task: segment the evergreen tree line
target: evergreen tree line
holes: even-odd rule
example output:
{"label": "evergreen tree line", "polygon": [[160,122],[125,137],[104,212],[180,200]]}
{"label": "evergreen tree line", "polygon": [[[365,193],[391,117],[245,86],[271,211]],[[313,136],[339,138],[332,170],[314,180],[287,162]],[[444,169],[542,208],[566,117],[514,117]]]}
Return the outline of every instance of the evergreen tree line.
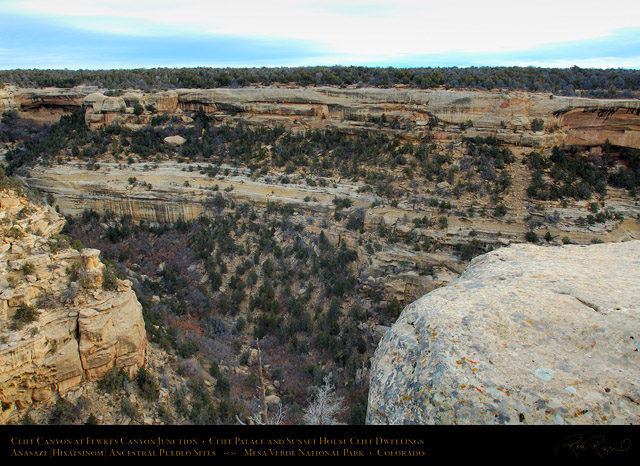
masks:
{"label": "evergreen tree line", "polygon": [[385,87],[400,85],[426,89],[444,86],[448,88],[501,89],[547,92],[569,96],[579,94],[591,97],[622,98],[637,98],[637,93],[640,89],[640,70],[624,69],[584,69],[576,66],[564,69],[529,67],[428,67],[408,68],[348,66],[318,66],[312,67],[212,68],[164,68],[117,70],[55,70],[21,69],[0,71],[0,82],[30,88],[50,86],[68,88],[83,84],[117,90],[134,88],[146,91],[155,91],[164,89],[238,87],[254,84],[272,85],[276,82],[304,86],[325,85],[350,86],[348,85]]}

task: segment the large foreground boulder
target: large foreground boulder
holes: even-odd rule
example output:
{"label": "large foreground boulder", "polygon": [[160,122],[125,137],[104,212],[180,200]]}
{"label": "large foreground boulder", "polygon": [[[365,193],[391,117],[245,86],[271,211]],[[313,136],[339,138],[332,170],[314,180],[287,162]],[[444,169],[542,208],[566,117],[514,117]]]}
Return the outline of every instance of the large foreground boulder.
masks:
{"label": "large foreground boulder", "polygon": [[456,282],[427,294],[407,307],[379,344],[372,366],[367,422],[373,424],[633,424],[640,422],[640,241],[582,246],[542,247],[526,244],[513,245],[476,258]]}

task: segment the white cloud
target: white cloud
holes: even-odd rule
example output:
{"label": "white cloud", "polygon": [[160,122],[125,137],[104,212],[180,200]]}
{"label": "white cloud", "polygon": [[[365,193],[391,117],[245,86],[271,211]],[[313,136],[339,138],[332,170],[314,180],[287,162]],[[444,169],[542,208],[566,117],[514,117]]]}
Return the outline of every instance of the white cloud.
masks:
{"label": "white cloud", "polygon": [[499,0],[459,1],[397,0],[393,2],[378,0],[248,0],[240,2],[212,0],[144,0],[133,2],[129,0],[7,0],[3,8],[7,11],[43,16],[74,27],[112,34],[165,35],[195,35],[218,34],[315,42],[327,54],[350,59],[350,63],[362,63],[420,55],[443,53],[491,53],[531,49],[545,44],[601,38],[620,28],[640,26],[638,0],[583,0],[579,3],[554,0],[539,0],[524,2]]}

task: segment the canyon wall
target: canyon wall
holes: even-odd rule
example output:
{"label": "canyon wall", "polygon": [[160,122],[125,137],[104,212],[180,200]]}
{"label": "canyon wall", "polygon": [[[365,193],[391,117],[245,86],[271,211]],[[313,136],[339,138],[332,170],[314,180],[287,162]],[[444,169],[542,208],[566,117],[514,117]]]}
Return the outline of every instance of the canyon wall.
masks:
{"label": "canyon wall", "polygon": [[[580,219],[589,213],[589,203],[584,201],[563,207],[555,203],[546,211],[532,212],[528,204],[514,199],[509,202],[509,213],[500,217],[493,215],[448,215],[446,227],[416,225],[424,216],[435,219],[443,215],[438,204],[419,202],[414,204],[404,199],[393,205],[379,201],[379,196],[358,190],[361,184],[351,184],[348,180],[326,179],[325,183],[309,186],[302,177],[291,176],[286,185],[268,177],[252,178],[241,169],[229,168],[229,175],[219,175],[213,178],[187,164],[169,161],[149,164],[137,163],[123,165],[112,162],[101,163],[99,170],[87,168],[85,164],[70,162],[49,167],[36,166],[29,173],[28,183],[30,187],[53,195],[56,205],[64,214],[79,217],[88,209],[99,213],[112,212],[118,217],[128,215],[134,222],[165,223],[194,220],[201,215],[216,215],[224,210],[216,200],[217,196],[238,206],[246,203],[259,211],[271,205],[282,205],[292,208],[292,221],[317,234],[323,231],[334,244],[344,243],[358,253],[359,267],[363,267],[362,282],[369,285],[380,285],[402,302],[408,303],[457,276],[465,269],[455,248],[475,238],[485,251],[523,240],[533,221],[547,222],[545,229],[553,236],[555,245],[567,238],[579,243],[588,243],[595,238],[608,242],[640,238],[637,207],[634,200],[610,198],[607,205],[625,220],[611,219],[603,223],[581,225]],[[350,198],[351,207],[340,210],[345,217],[358,213],[363,217],[362,231],[354,231],[335,219],[337,209],[333,201],[337,198]],[[461,212],[481,208],[478,198],[468,196],[455,200],[456,207]],[[394,232],[399,240],[392,244],[380,237],[380,229]],[[373,252],[365,246],[364,238],[375,240],[381,246]],[[440,245],[437,250],[414,247],[425,241]],[[431,268],[433,275],[418,272]],[[546,221],[549,216],[555,217],[551,224]]]}
{"label": "canyon wall", "polygon": [[[414,221],[426,216],[436,219],[443,214],[438,207],[426,204],[427,195],[437,200],[451,199],[452,186],[447,183],[434,183],[417,204],[403,198],[396,206],[381,206],[379,197],[362,190],[364,184],[327,178],[323,187],[307,185],[302,177],[290,176],[287,185],[277,182],[278,175],[255,178],[246,168],[225,167],[213,178],[191,164],[177,163],[163,156],[147,163],[116,163],[102,160],[91,166],[79,161],[60,162],[50,167],[34,166],[25,181],[30,187],[52,195],[63,214],[78,216],[88,209],[130,216],[133,221],[172,223],[216,212],[215,199],[218,194],[237,204],[248,202],[259,209],[271,204],[285,204],[317,225],[327,219],[327,235],[336,242],[345,241],[371,262],[372,281],[389,273],[399,280],[382,280],[402,302],[409,302],[462,272],[457,247],[470,241],[471,231],[485,250],[523,240],[531,222],[551,216],[558,219],[546,228],[558,243],[563,237],[581,243],[593,240],[613,241],[638,237],[637,208],[628,200],[611,198],[608,205],[627,221],[577,227],[576,223],[590,213],[586,202],[566,207],[552,203],[553,215],[533,212],[522,191],[530,181],[520,164],[512,170],[516,193],[508,198],[508,216],[483,218],[464,213],[484,208],[490,213],[495,207],[469,195],[456,200],[457,215],[447,215],[448,227],[415,228]],[[115,123],[141,128],[158,115],[168,115],[185,125],[192,125],[200,109],[216,122],[243,122],[249,124],[282,124],[292,131],[327,127],[346,132],[381,132],[416,141],[431,135],[438,141],[460,142],[462,136],[496,136],[521,156],[525,150],[516,146],[543,147],[566,143],[597,145],[608,143],[640,148],[640,101],[592,99],[510,91],[423,90],[402,88],[273,87],[198,90],[180,89],[149,93],[128,90],[117,95],[91,87],[34,90],[5,87],[0,96],[3,108],[12,108],[25,117],[51,112],[65,112],[74,105],[85,110],[85,120],[92,129]],[[387,245],[373,256],[359,245],[358,235],[332,221],[335,197],[347,197],[354,202],[347,215],[359,208],[364,215],[365,237],[373,237],[380,228],[392,229],[401,238],[432,241],[445,251],[414,251],[406,245]],[[441,266],[438,279],[414,272]],[[178,136],[165,139],[166,145],[180,145],[183,140]],[[535,119],[545,121],[543,130],[531,131]],[[446,149],[461,157],[461,148]],[[410,193],[410,182],[402,186]]]}
{"label": "canyon wall", "polygon": [[[615,145],[640,148],[640,99],[611,100],[556,96],[549,94],[496,90],[492,91],[390,88],[274,87],[251,87],[232,89],[179,89],[146,94],[138,91],[127,91],[113,97],[94,87],[84,86],[71,89],[27,89],[5,86],[0,92],[0,111],[17,110],[21,116],[44,120],[53,120],[73,108],[84,107],[86,122],[92,129],[115,123],[136,125],[149,123],[155,114],[186,115],[201,109],[218,121],[243,121],[250,124],[281,124],[295,130],[334,128],[345,132],[382,131],[418,141],[430,131],[436,138],[455,139],[461,136],[494,136],[503,142],[528,146],[548,146],[564,144],[601,145],[608,141]],[[543,120],[543,130],[533,131],[532,125],[535,119]],[[380,126],[382,116],[389,124]]]}
{"label": "canyon wall", "polygon": [[[507,215],[493,215],[493,205],[471,194],[455,200],[455,214],[449,215],[427,201],[453,199],[449,182],[434,182],[425,187],[423,202],[411,203],[407,197],[389,206],[344,180],[326,180],[323,187],[306,185],[304,175],[282,184],[268,176],[252,178],[246,170],[222,166],[230,172],[212,177],[190,165],[161,158],[147,164],[67,161],[28,170],[27,185],[52,195],[63,214],[78,215],[88,209],[131,216],[134,221],[171,223],[220,210],[215,197],[264,209],[272,203],[293,206],[295,221],[357,251],[360,284],[381,284],[404,304],[438,288],[410,305],[380,343],[372,368],[368,423],[401,424],[637,423],[640,394],[633,380],[638,368],[636,326],[638,315],[638,241],[584,247],[560,245],[564,242],[618,241],[640,238],[636,201],[613,191],[606,203],[621,217],[599,223],[577,223],[592,211],[588,201],[554,202],[539,211],[524,198],[530,175],[522,162],[512,169],[515,191],[506,198]],[[516,150],[515,146],[548,147],[559,144],[640,148],[640,101],[592,99],[506,91],[269,87],[199,90],[179,89],[147,94],[131,90],[112,96],[97,88],[29,90],[7,87],[0,91],[0,111],[15,110],[22,117],[51,122],[75,108],[84,108],[86,122],[93,130],[115,123],[140,128],[162,113],[192,125],[200,109],[218,123],[280,124],[294,131],[325,128],[351,133],[380,132],[410,140],[460,141],[463,136],[493,136]],[[0,345],[0,395],[5,406],[21,408],[77,387],[82,380],[93,380],[115,365],[134,372],[144,358],[146,342],[139,306],[126,280],[109,292],[101,287],[102,269],[96,250],[50,249],[62,223],[50,210],[28,228],[11,219],[22,239],[7,239],[0,249],[8,279],[1,284],[1,323],[9,330]],[[335,197],[348,197],[353,203],[345,215],[361,209],[365,219],[362,231],[352,232],[335,219]],[[485,250],[501,248],[474,261],[459,280],[452,283],[465,267],[455,247],[469,243],[473,237]],[[507,244],[521,242],[538,219],[554,248]],[[40,311],[39,318],[20,329],[10,329],[17,313],[33,307]],[[419,228],[414,221],[445,216],[446,224]],[[389,241],[378,230],[392,230],[400,240],[416,235],[415,242]],[[2,201],[15,217],[27,206]],[[52,295],[56,304],[42,312],[39,300]],[[431,250],[418,244],[426,239],[439,246]],[[372,239],[377,249],[368,252],[363,243]],[[532,130],[535,120],[543,120],[543,129]],[[72,270],[83,270],[83,275],[72,280]],[[468,213],[486,206],[485,214]],[[164,142],[180,145],[179,137]]]}
{"label": "canyon wall", "polygon": [[79,246],[70,249],[68,238],[60,234],[65,221],[53,209],[35,204],[11,191],[4,191],[0,196],[0,270],[2,274],[0,281],[0,400],[2,404],[0,423],[16,419],[18,413],[35,403],[45,402],[79,388],[84,381],[98,380],[111,368],[124,369],[132,377],[145,362],[147,342],[142,310],[130,283],[105,274],[105,267],[99,259],[100,251]]}

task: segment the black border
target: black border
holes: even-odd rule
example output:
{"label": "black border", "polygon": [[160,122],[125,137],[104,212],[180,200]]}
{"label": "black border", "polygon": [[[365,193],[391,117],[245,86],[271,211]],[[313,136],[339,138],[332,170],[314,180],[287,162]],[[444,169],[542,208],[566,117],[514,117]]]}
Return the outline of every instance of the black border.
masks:
{"label": "black border", "polygon": [[16,426],[0,426],[1,457],[11,461],[24,457],[42,455],[51,458],[92,460],[96,455],[109,456],[111,460],[121,457],[157,460],[162,457],[184,458],[189,461],[205,458],[209,461],[219,459],[240,458],[247,460],[290,456],[298,459],[310,457],[355,457],[397,459],[424,459],[428,458],[475,459],[483,458],[520,460],[554,458],[560,460],[614,460],[639,458],[640,427],[632,426],[231,426]]}

